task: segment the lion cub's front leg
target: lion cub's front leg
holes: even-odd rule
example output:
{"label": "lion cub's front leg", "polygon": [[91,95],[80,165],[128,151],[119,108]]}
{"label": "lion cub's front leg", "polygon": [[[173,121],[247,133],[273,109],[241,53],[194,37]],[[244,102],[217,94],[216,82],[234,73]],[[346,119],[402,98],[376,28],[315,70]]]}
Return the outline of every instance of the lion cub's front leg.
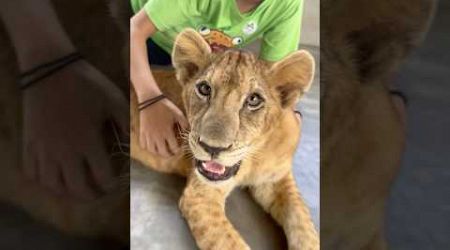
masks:
{"label": "lion cub's front leg", "polygon": [[299,193],[292,174],[290,173],[278,182],[264,184],[250,187],[250,191],[260,205],[262,205],[265,210],[271,214],[274,218],[284,229],[288,242],[289,250],[319,249],[320,247],[318,234],[317,233],[312,222],[308,208],[302,199]]}
{"label": "lion cub's front leg", "polygon": [[199,248],[203,250],[233,250],[250,249],[226,217],[224,206],[225,206],[225,199],[232,187],[228,186],[217,187],[209,186],[201,182],[196,175],[191,175],[188,179],[188,184],[184,191],[179,204],[181,211],[187,222]]}

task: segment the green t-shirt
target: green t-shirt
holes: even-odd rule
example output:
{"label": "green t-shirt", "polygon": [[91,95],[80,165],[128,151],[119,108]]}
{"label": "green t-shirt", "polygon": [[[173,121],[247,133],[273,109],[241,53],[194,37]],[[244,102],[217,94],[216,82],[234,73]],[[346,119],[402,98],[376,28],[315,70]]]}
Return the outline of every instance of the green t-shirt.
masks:
{"label": "green t-shirt", "polygon": [[235,0],[131,0],[132,7],[134,12],[144,9],[158,30],[152,37],[153,41],[170,54],[176,35],[184,29],[189,27],[197,30],[211,46],[235,47],[239,48],[247,45],[256,39],[262,37],[262,45],[260,53],[261,58],[268,61],[278,61],[297,49],[300,37],[300,32],[303,4],[303,0],[264,0],[252,11],[242,14],[239,10]]}

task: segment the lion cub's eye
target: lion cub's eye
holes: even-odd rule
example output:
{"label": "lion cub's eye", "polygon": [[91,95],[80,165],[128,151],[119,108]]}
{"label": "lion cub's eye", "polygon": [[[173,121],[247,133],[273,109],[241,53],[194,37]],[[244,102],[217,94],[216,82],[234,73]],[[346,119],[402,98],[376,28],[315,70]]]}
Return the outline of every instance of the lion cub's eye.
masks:
{"label": "lion cub's eye", "polygon": [[264,100],[259,94],[255,93],[254,93],[247,97],[246,102],[246,103],[250,110],[256,110],[260,108],[263,104]]}
{"label": "lion cub's eye", "polygon": [[196,93],[201,97],[209,97],[211,94],[211,88],[207,82],[206,81],[202,81],[196,85]]}

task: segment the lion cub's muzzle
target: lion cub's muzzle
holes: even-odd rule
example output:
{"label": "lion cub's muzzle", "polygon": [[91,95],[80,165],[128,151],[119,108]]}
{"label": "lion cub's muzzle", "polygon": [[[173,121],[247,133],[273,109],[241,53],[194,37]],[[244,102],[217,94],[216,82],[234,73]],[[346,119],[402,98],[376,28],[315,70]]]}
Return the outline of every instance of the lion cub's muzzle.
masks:
{"label": "lion cub's muzzle", "polygon": [[225,147],[218,147],[212,146],[205,142],[200,139],[197,139],[195,144],[195,150],[193,150],[195,161],[195,166],[199,174],[211,181],[222,181],[227,180],[236,175],[239,169],[241,164],[241,158],[230,157],[234,153],[232,149],[232,144]]}

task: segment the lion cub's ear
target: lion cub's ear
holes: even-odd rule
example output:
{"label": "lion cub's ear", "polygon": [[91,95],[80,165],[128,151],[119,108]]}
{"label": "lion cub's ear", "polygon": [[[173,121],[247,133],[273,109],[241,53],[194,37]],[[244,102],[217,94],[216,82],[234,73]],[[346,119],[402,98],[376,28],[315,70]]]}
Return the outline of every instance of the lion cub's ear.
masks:
{"label": "lion cub's ear", "polygon": [[178,81],[183,84],[189,80],[197,73],[204,68],[210,63],[211,49],[208,43],[204,40],[202,36],[192,29],[186,29],[177,36],[175,40],[172,54],[172,58],[173,64],[175,68]]}
{"label": "lion cub's ear", "polygon": [[279,94],[281,102],[282,108],[292,107],[296,104],[297,100],[310,88],[314,74],[314,60],[311,54],[303,49],[295,52],[284,59],[272,65],[269,73],[270,81],[270,85],[275,87]]}

